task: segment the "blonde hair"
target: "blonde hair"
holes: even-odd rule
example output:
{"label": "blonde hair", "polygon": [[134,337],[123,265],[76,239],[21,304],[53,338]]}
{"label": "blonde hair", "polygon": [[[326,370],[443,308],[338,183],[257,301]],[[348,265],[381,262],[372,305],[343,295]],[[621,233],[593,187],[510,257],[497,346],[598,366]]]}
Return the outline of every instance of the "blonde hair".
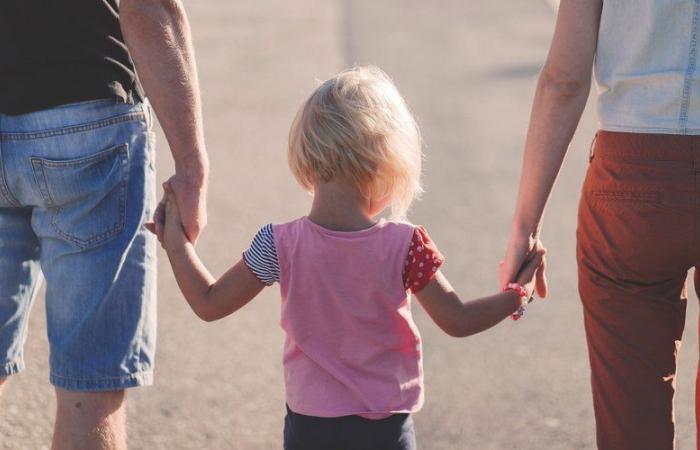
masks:
{"label": "blonde hair", "polygon": [[288,155],[289,166],[300,185],[308,191],[313,193],[314,184],[335,179],[352,184],[367,198],[376,200],[385,199],[390,207],[392,219],[403,219],[414,198],[422,191],[420,177],[421,173],[422,147],[419,129],[409,109],[390,78],[381,69],[374,67],[357,67],[344,71],[325,81],[316,89],[299,110],[290,129]]}

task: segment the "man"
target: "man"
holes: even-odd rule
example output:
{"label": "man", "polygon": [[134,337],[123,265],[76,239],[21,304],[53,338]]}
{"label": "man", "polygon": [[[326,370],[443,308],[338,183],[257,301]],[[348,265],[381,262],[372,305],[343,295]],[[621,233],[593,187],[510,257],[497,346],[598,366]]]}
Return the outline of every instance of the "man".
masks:
{"label": "man", "polygon": [[203,135],[197,77],[188,22],[180,0],[107,0],[5,0],[0,3],[0,391],[9,376],[22,370],[27,317],[42,271],[45,279],[51,379],[57,393],[57,413],[53,442],[53,449],[126,449],[124,389],[152,383],[155,346],[155,241],[143,226],[154,215],[155,183],[152,120],[147,94],[160,121],[175,160],[176,174],[169,180],[183,211],[183,224],[190,239],[196,240],[206,221],[205,201],[208,166]]}

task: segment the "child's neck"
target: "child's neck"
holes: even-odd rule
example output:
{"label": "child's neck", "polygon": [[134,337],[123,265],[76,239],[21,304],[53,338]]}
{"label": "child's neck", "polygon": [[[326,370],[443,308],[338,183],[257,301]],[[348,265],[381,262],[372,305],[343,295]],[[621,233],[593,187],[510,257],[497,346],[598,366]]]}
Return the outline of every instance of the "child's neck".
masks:
{"label": "child's neck", "polygon": [[373,226],[376,222],[370,214],[370,201],[362,196],[358,189],[344,183],[331,181],[317,184],[314,189],[314,197],[310,213],[308,215],[309,220],[327,229],[338,231],[358,231]]}

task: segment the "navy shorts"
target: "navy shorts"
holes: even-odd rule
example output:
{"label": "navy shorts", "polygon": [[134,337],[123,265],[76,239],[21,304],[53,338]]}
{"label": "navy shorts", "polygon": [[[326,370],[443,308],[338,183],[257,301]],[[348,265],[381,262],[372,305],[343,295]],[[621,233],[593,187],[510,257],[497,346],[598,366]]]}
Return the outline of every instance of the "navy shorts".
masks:
{"label": "navy shorts", "polygon": [[284,429],[284,450],[417,450],[413,421],[411,414],[395,414],[384,419],[376,420],[367,419],[356,415],[330,418],[307,416],[293,412],[287,407]]}

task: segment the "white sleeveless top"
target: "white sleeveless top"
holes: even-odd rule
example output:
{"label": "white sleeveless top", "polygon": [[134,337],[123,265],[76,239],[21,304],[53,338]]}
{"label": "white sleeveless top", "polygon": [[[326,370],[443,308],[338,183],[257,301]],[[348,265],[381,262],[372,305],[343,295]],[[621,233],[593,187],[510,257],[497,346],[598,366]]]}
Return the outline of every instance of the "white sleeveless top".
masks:
{"label": "white sleeveless top", "polygon": [[697,68],[699,30],[700,26],[700,0],[604,0],[601,17],[594,71],[598,92],[598,112],[601,129],[613,131],[674,134],[700,134],[700,77]]}

